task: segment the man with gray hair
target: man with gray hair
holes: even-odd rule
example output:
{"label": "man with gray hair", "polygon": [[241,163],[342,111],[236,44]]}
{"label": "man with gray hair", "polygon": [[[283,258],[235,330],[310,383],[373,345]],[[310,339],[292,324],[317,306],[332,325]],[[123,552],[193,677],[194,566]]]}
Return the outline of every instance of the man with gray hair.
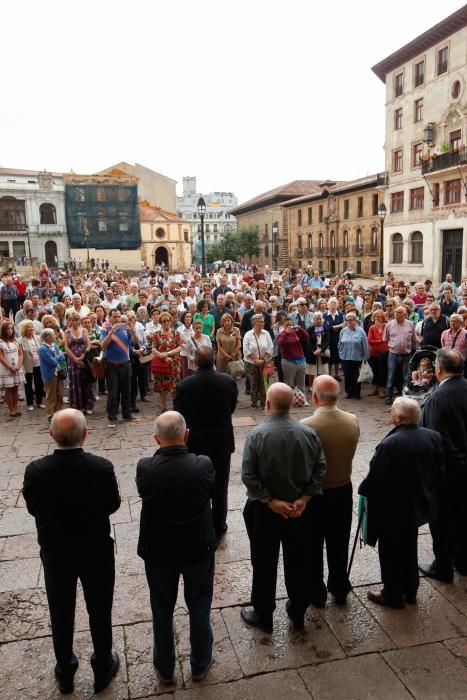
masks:
{"label": "man with gray hair", "polygon": [[212,663],[213,636],[210,621],[210,614],[213,591],[214,563],[216,539],[211,510],[211,499],[214,489],[214,472],[211,460],[207,456],[192,454],[187,448],[188,431],[183,416],[175,411],[169,411],[156,418],[153,436],[160,449],[151,457],[141,459],[137,466],[136,483],[142,502],[138,554],[144,560],[153,616],[154,645],[153,652],[153,663],[162,683],[168,685],[174,683],[175,659],[175,648],[173,628],[173,614],[177,600],[179,577],[183,577],[185,598],[190,618],[191,663],[192,679],[197,682],[205,677]]}
{"label": "man with gray hair", "polygon": [[120,497],[113,465],[106,459],[84,451],[82,447],[87,437],[86,420],[81,412],[73,409],[65,409],[54,414],[50,427],[50,434],[57,446],[53,454],[32,461],[26,468],[23,487],[23,494],[29,512],[35,517],[51,621],[53,642],[56,659],[55,674],[59,690],[65,694],[73,692],[73,679],[78,666],[78,660],[73,652],[73,635],[77,580],[80,579],[85,597],[94,649],[91,662],[94,673],[94,691],[99,692],[109,684],[119,667],[119,657],[112,649],[112,621],[111,616],[115,575],[114,556],[114,545],[111,535],[109,515],[119,509]]}
{"label": "man with gray hair", "polygon": [[378,541],[378,549],[383,587],[380,592],[368,591],[368,597],[374,604],[396,608],[404,608],[406,603],[415,604],[419,583],[417,549],[418,527],[434,519],[437,509],[439,491],[444,478],[444,456],[441,436],[433,430],[419,427],[420,407],[415,400],[399,396],[392,405],[391,414],[394,427],[379,444],[370,463],[369,473],[359,487],[359,493],[368,498],[368,527]]}
{"label": "man with gray hair", "polygon": [[[302,423],[314,429],[322,444],[326,461],[327,471],[323,486],[323,498],[313,499],[311,504],[313,518],[312,535],[310,539],[311,551],[310,566],[320,579],[322,590],[316,591],[313,603],[318,607],[324,607],[328,591],[333,595],[338,605],[344,605],[351,587],[347,574],[348,554],[352,517],[352,464],[360,434],[359,425],[355,415],[342,410],[337,407],[339,388],[338,382],[328,374],[316,376],[312,389],[312,401],[316,409],[312,416],[302,419]],[[326,587],[323,580],[323,553],[325,542],[329,574]]]}

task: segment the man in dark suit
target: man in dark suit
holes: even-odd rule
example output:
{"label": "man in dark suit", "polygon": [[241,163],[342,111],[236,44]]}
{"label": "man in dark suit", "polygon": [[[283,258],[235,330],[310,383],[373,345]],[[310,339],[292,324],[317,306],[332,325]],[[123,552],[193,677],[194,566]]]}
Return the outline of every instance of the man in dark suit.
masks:
{"label": "man in dark suit", "polygon": [[240,327],[241,337],[243,338],[246,333],[247,332],[252,329],[252,324],[251,320],[253,315],[260,313],[263,315],[265,322],[264,330],[271,333],[271,316],[266,312],[264,303],[259,300],[255,302],[253,308],[246,311],[243,315]]}
{"label": "man in dark suit", "polygon": [[429,523],[433,539],[434,562],[428,567],[419,567],[423,574],[450,584],[453,580],[453,562],[459,574],[467,577],[467,508],[466,504],[467,484],[467,380],[463,377],[464,361],[461,354],[456,350],[444,348],[437,352],[435,364],[435,372],[439,385],[430,397],[423,408],[422,425],[439,433],[442,438],[445,452],[446,474],[446,483],[441,492],[438,517]]}
{"label": "man in dark suit", "polygon": [[142,502],[138,555],[144,559],[153,616],[154,638],[153,663],[163,684],[174,683],[175,653],[173,626],[173,614],[177,598],[180,574],[184,581],[184,594],[190,617],[191,665],[193,681],[204,679],[212,662],[213,636],[210,621],[210,614],[213,591],[214,559],[216,544],[210,501],[214,485],[214,473],[211,461],[204,455],[198,456],[187,451],[186,443],[188,434],[183,416],[173,410],[158,417],[155,422],[155,440],[161,447],[153,456],[138,461],[136,483]]}
{"label": "man in dark suit", "polygon": [[55,675],[60,691],[65,694],[73,692],[73,679],[79,662],[73,652],[73,635],[77,579],[81,580],[87,607],[94,650],[91,661],[95,679],[94,689],[97,693],[106,687],[119,669],[119,657],[112,649],[112,625],[111,616],[115,575],[114,558],[114,544],[110,534],[109,515],[120,507],[120,496],[112,462],[84,451],[82,447],[87,435],[86,421],[81,411],[66,409],[55,413],[50,426],[50,434],[58,445],[53,454],[33,461],[26,467],[23,488],[23,493],[29,512],[35,517],[51,620],[53,642],[56,659]]}
{"label": "man in dark suit", "polygon": [[418,527],[431,520],[436,512],[439,490],[444,474],[444,464],[442,440],[436,432],[419,427],[420,407],[415,400],[405,397],[397,397],[392,406],[392,421],[395,427],[379,444],[371,461],[369,473],[360,486],[359,493],[367,497],[369,525],[377,538],[383,588],[380,592],[368,591],[368,598],[376,604],[396,608],[404,608],[406,603],[415,603],[419,584],[417,550]]}
{"label": "man in dark suit", "polygon": [[238,392],[237,384],[231,376],[214,371],[214,355],[211,348],[201,347],[195,351],[195,361],[198,371],[177,384],[173,408],[184,416],[189,432],[187,447],[192,452],[209,456],[213,464],[215,473],[215,488],[213,498],[213,522],[219,540],[227,530],[228,489],[231,455],[235,449],[232,415],[236,407]]}

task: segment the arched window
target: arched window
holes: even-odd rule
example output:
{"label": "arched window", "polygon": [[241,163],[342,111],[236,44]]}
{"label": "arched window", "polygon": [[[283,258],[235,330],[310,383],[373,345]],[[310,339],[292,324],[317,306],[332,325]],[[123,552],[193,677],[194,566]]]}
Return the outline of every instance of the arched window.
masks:
{"label": "arched window", "polygon": [[360,228],[358,228],[356,232],[356,244],[357,248],[362,248],[362,232]]}
{"label": "arched window", "polygon": [[416,231],[411,234],[410,241],[410,262],[417,264],[423,264],[423,235],[420,231]]}
{"label": "arched window", "polygon": [[403,260],[403,239],[402,234],[397,233],[392,236],[391,245],[391,264],[401,264]]}
{"label": "arched window", "polygon": [[49,203],[44,203],[39,207],[40,215],[40,224],[57,224],[56,213],[56,209],[54,205]]}
{"label": "arched window", "polygon": [[302,235],[298,235],[297,240],[297,246],[299,250],[302,250]]}
{"label": "arched window", "polygon": [[321,232],[319,235],[318,247],[319,245],[319,251],[321,252],[323,248],[323,235]]}

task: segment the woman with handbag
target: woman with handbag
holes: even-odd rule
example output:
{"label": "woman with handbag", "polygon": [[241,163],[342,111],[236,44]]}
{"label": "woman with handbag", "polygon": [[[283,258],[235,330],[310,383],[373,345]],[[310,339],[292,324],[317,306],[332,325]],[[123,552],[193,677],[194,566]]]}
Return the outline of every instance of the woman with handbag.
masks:
{"label": "woman with handbag", "polygon": [[168,411],[168,394],[173,395],[179,375],[180,365],[181,340],[179,332],[172,327],[173,321],[171,314],[166,311],[160,314],[161,331],[156,332],[152,337],[152,343],[154,358],[151,363],[151,370],[154,376],[154,393],[158,393],[160,397],[160,403],[161,413]]}
{"label": "woman with handbag", "polygon": [[[309,339],[308,332],[300,326],[292,326],[292,321],[290,317],[284,320],[284,330],[278,335],[277,342],[282,357],[281,364],[285,383],[292,388],[297,387],[305,396],[305,385],[306,363],[304,347],[307,347]],[[306,399],[304,405],[308,405]]]}
{"label": "woman with handbag", "polygon": [[56,337],[56,332],[51,328],[47,328],[41,332],[41,345],[39,349],[40,369],[46,395],[45,401],[47,420],[50,422],[55,412],[63,409],[63,381],[66,376],[66,371],[60,367],[60,362],[64,360],[64,355],[58,348],[55,343]]}
{"label": "woman with handbag", "polygon": [[230,313],[224,313],[220,319],[221,325],[216,334],[217,350],[216,365],[217,371],[229,374],[229,363],[238,359],[241,345],[240,330],[234,326],[234,319]]}
{"label": "woman with handbag", "polygon": [[329,374],[329,362],[330,356],[329,347],[330,341],[328,328],[321,311],[316,311],[313,316],[313,325],[308,328],[309,342],[307,349],[306,360],[306,373],[309,378],[309,389],[311,394],[314,377],[323,374]]}
{"label": "woman with handbag", "polygon": [[34,324],[30,321],[24,321],[21,325],[20,335],[23,352],[23,366],[26,376],[25,392],[28,411],[34,411],[34,398],[38,408],[46,408],[42,401],[44,396],[44,389],[40,369],[39,351],[40,343],[40,337],[34,333]]}
{"label": "woman with handbag", "polygon": [[346,399],[360,399],[361,385],[358,381],[361,363],[369,357],[369,346],[367,337],[362,328],[358,326],[358,318],[356,313],[351,312],[345,315],[346,325],[340,332],[338,346],[339,354],[342,364],[344,375]]}
{"label": "woman with handbag", "polygon": [[243,339],[243,354],[245,362],[245,370],[250,380],[251,402],[251,407],[256,409],[259,397],[261,408],[265,408],[267,381],[267,376],[263,376],[263,368],[268,365],[272,361],[273,353],[273,343],[270,334],[264,330],[264,318],[262,313],[256,313],[251,318],[252,329],[246,332]]}
{"label": "woman with handbag", "polygon": [[372,396],[377,395],[384,399],[387,380],[388,366],[388,345],[387,341],[383,340],[385,326],[384,317],[384,311],[376,309],[373,313],[373,325],[370,326],[368,332],[368,339],[370,351],[369,363],[373,372],[373,380],[374,390],[368,395]]}
{"label": "woman with handbag", "polygon": [[93,377],[86,363],[86,355],[89,351],[91,346],[88,334],[81,326],[81,320],[78,313],[71,313],[68,318],[68,328],[65,334],[65,353],[67,357],[69,381],[69,401],[70,407],[82,411],[87,415],[92,415],[95,399],[92,388]]}

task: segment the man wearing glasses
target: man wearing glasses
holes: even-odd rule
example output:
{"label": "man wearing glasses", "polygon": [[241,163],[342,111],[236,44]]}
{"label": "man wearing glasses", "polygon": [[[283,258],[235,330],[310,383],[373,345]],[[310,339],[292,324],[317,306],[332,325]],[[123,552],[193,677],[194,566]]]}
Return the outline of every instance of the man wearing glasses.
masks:
{"label": "man wearing glasses", "polygon": [[291,315],[292,324],[293,326],[297,325],[301,327],[306,330],[308,328],[313,325],[313,315],[308,309],[307,303],[305,297],[299,297],[296,303],[297,305],[297,311],[293,312]]}

